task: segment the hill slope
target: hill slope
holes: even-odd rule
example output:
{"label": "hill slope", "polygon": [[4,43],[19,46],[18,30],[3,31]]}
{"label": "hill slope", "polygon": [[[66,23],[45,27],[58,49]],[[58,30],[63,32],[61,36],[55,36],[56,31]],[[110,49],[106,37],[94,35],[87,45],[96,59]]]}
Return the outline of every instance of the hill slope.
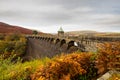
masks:
{"label": "hill slope", "polygon": [[95,31],[85,30],[83,31],[72,31],[64,33],[67,35],[71,35],[75,36],[76,34],[76,36],[81,35],[93,35],[99,33]]}
{"label": "hill slope", "polygon": [[87,35],[90,36],[88,35],[99,36],[120,36],[120,33],[118,32],[100,32],[87,30],[83,30],[85,31],[74,31],[66,32],[65,35],[80,36],[78,35]]}
{"label": "hill slope", "polygon": [[25,34],[32,34],[32,30],[24,28],[17,26],[10,25],[2,22],[0,22],[0,33],[14,33],[15,32]]}

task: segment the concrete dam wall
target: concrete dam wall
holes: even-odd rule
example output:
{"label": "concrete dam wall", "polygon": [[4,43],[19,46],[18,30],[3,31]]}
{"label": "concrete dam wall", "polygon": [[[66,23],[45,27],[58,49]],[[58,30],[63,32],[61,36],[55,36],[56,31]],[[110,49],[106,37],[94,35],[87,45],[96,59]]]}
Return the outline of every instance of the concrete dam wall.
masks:
{"label": "concrete dam wall", "polygon": [[63,39],[64,40],[57,39],[55,40],[51,39],[49,40],[45,39],[47,40],[43,39],[30,38],[26,39],[28,40],[27,43],[28,43],[27,46],[27,50],[25,55],[23,56],[29,59],[40,58],[46,57],[50,57],[50,58],[56,55],[58,55],[62,53],[65,53],[66,54],[74,52],[78,50],[78,46],[77,48],[74,44],[74,41],[70,41],[69,43],[65,43],[67,42]]}
{"label": "concrete dam wall", "polygon": [[79,50],[82,52],[88,52],[88,51],[92,52],[96,52],[97,50],[97,45],[101,43],[104,43],[106,41],[110,42],[111,41],[115,41],[113,40],[119,41],[120,39],[118,38],[103,38],[105,37],[101,38],[95,37],[95,38],[93,37],[92,39],[92,37],[88,39],[87,38],[83,40],[84,39],[75,40],[64,38],[53,37],[47,36],[26,36],[27,41],[27,45],[26,54],[25,53],[24,58],[31,59],[39,58],[48,57],[50,58],[56,55],[58,55],[62,53],[68,54],[76,51]]}

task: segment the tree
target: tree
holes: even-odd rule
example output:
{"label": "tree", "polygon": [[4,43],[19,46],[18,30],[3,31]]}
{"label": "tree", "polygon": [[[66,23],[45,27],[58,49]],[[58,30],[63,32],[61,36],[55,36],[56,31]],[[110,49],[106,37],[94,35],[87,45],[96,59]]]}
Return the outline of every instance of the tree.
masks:
{"label": "tree", "polygon": [[34,30],[33,29],[33,34],[36,35],[38,34],[38,31]]}

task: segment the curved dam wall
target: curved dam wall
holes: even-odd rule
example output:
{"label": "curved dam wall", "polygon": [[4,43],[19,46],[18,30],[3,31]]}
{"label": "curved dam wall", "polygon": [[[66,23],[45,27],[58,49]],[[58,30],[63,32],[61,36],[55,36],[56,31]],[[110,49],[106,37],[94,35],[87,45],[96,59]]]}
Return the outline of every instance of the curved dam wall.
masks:
{"label": "curved dam wall", "polygon": [[82,40],[82,39],[78,41],[73,40],[65,38],[65,39],[54,37],[49,37],[33,36],[28,36],[26,37],[27,41],[27,46],[26,53],[23,57],[23,59],[29,60],[37,58],[49,57],[50,58],[56,55],[58,55],[62,53],[68,54],[74,52],[78,50],[82,52],[88,52],[88,51],[92,52],[96,52],[97,50],[97,49],[96,45],[100,43],[100,41],[89,40],[85,39],[87,40]]}
{"label": "curved dam wall", "polygon": [[65,53],[66,54],[74,52],[78,50],[78,48],[79,47],[75,46],[74,42],[75,43],[74,41],[70,41],[68,42],[64,39],[60,39],[50,38],[46,38],[40,37],[42,38],[35,37],[37,38],[30,37],[28,38],[27,39],[27,50],[25,55],[24,56],[25,58],[32,59],[37,58],[50,57],[50,58],[56,55],[58,55],[62,53]]}
{"label": "curved dam wall", "polygon": [[97,38],[99,37],[95,38],[97,37],[93,38],[95,37],[92,38],[92,37],[88,39],[81,39],[77,41],[65,38],[64,40],[64,38],[62,39],[63,38],[44,36],[33,36],[29,35],[31,36],[26,36],[27,41],[27,45],[26,54],[25,53],[24,58],[31,59],[37,58],[50,57],[50,58],[56,55],[58,55],[62,53],[68,54],[76,51],[79,50],[82,52],[88,52],[88,51],[92,52],[96,52],[97,50],[97,45],[100,43],[102,43],[106,41],[110,42],[111,41],[119,41],[120,39],[118,38],[105,38],[107,37],[103,38]]}

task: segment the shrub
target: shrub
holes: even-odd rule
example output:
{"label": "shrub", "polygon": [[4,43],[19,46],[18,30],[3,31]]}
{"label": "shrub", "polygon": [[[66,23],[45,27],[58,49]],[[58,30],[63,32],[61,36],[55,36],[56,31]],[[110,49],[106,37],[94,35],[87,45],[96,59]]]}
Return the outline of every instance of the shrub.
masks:
{"label": "shrub", "polygon": [[0,41],[0,55],[4,55],[4,58],[7,58],[12,55],[16,54],[16,56],[20,56],[25,53],[26,46],[26,42],[16,41]]}
{"label": "shrub", "polygon": [[93,72],[89,70],[93,70],[94,66],[93,68],[93,65],[91,65],[92,62],[91,57],[92,55],[88,53],[84,53],[78,54],[72,53],[74,54],[63,55],[59,57],[55,57],[52,61],[45,66],[38,68],[35,73],[31,76],[32,80],[39,80],[37,79],[44,80],[70,80],[70,79],[74,80],[78,79],[83,80],[87,80],[93,77],[94,72]]}
{"label": "shrub", "polygon": [[[14,33],[14,36],[12,35],[13,36],[11,40],[11,36],[6,36],[10,38],[10,39],[5,40],[1,40],[0,43],[0,55],[3,55],[5,59],[6,58],[7,58],[12,55],[16,54],[16,57],[18,57],[24,54],[25,52],[26,47],[26,43],[27,41],[25,37],[21,35],[15,35]],[[14,55],[14,57],[15,57],[15,56]]]}
{"label": "shrub", "polygon": [[3,59],[1,55],[0,58],[0,80],[30,80],[30,75],[33,74],[33,73],[37,67],[43,65],[49,61],[51,59],[47,58],[46,58],[39,60],[35,59],[37,60],[31,60],[33,61],[21,63],[21,59],[19,58],[18,58],[16,63],[10,61],[14,58],[12,56],[6,59]]}
{"label": "shrub", "polygon": [[23,36],[21,34],[15,33],[11,33],[13,34],[9,34],[5,36],[5,40],[8,41],[16,41],[21,40],[19,39]]}
{"label": "shrub", "polygon": [[0,34],[0,40],[4,40],[5,38],[5,34]]}
{"label": "shrub", "polygon": [[97,56],[96,62],[96,66],[98,69],[98,73],[101,74],[102,74],[108,71],[109,70],[114,69],[120,66],[116,65],[116,62],[120,64],[120,59],[116,57],[120,55],[120,42],[112,42],[108,43],[104,43],[100,45],[99,46],[99,50]]}
{"label": "shrub", "polygon": [[26,42],[17,41],[14,47],[14,53],[19,56],[23,54],[25,54],[26,44]]}
{"label": "shrub", "polygon": [[11,53],[14,48],[15,44],[15,42],[8,41],[10,42],[4,41],[0,41],[0,54],[4,54],[6,52],[10,52]]}

